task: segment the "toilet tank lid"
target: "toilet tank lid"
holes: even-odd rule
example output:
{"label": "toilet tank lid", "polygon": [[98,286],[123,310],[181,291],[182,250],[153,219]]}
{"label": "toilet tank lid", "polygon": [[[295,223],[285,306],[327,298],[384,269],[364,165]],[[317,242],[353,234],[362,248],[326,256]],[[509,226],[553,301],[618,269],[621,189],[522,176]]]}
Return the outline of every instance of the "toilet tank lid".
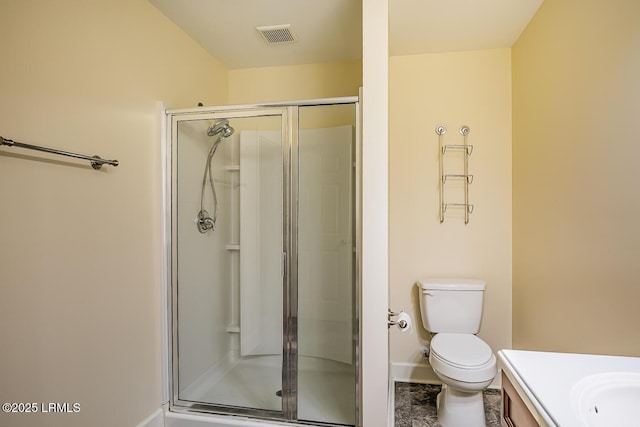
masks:
{"label": "toilet tank lid", "polygon": [[417,284],[424,290],[485,290],[486,285],[484,280],[465,278],[452,278],[433,277],[429,278],[420,279]]}

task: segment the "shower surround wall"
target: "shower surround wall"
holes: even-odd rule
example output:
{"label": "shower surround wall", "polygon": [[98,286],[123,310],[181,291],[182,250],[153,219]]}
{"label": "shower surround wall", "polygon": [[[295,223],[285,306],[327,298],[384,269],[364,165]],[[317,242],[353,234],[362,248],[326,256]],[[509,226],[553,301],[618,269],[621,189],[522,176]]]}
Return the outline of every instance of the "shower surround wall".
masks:
{"label": "shower surround wall", "polygon": [[239,205],[234,216],[239,229],[239,234],[234,241],[240,243],[239,262],[239,297],[234,301],[240,313],[240,356],[261,355],[281,355],[283,326],[282,252],[283,238],[282,217],[283,195],[281,131],[272,131],[242,130],[240,134],[239,159],[236,163],[240,169],[238,187],[234,193],[239,200]]}
{"label": "shower surround wall", "polygon": [[[224,183],[230,179],[224,166],[229,165],[237,136],[233,135],[221,142],[212,161],[213,180],[224,182],[215,184],[218,201],[218,216],[216,229],[203,234],[198,231],[195,220],[199,211],[203,174],[208,153],[216,138],[207,136],[208,122],[200,121],[186,121],[180,123],[180,152],[177,159],[180,176],[178,183],[178,191],[180,195],[178,210],[178,248],[180,255],[178,262],[179,282],[191,284],[180,288],[179,316],[184,333],[180,335],[180,347],[187,349],[180,354],[180,366],[181,374],[180,391],[183,391],[197,379],[213,368],[228,361],[231,336],[220,325],[232,326],[231,307],[233,273],[229,267],[227,243],[233,241],[233,227],[228,226],[233,220],[230,207],[232,202],[231,185]],[[205,188],[205,208],[213,217],[212,195],[207,181]],[[237,350],[237,335],[235,346]]]}

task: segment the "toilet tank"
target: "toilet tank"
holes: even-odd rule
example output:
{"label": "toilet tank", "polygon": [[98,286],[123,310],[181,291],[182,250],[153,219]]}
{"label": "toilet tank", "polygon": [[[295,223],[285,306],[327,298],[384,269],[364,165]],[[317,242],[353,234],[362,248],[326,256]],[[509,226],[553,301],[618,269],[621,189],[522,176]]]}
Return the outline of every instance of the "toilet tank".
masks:
{"label": "toilet tank", "polygon": [[475,334],[479,331],[483,307],[483,297],[486,284],[483,280],[458,278],[427,278],[417,282],[420,291],[419,295],[420,307],[423,326],[432,333],[464,333]]}

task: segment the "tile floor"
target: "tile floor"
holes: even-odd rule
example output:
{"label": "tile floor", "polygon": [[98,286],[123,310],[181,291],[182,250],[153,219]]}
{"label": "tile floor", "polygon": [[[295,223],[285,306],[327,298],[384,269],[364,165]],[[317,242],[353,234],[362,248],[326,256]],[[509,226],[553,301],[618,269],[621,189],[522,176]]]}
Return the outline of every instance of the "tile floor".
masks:
{"label": "tile floor", "polygon": [[[441,425],[437,422],[436,407],[436,397],[442,386],[436,385],[396,382],[395,385],[395,427],[440,427]],[[488,389],[484,391],[484,398],[486,421],[486,427],[500,427],[500,414],[501,394],[500,390]]]}

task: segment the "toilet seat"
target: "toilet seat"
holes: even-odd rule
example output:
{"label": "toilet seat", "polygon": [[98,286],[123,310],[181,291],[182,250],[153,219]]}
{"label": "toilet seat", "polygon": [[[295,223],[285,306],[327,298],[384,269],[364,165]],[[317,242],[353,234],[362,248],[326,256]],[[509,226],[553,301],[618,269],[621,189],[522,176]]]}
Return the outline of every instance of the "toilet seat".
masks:
{"label": "toilet seat", "polygon": [[476,336],[471,334],[445,333],[439,333],[431,340],[431,351],[436,353],[440,359],[454,366],[462,368],[471,368],[481,366],[488,362],[493,354],[491,348],[482,340]]}
{"label": "toilet seat", "polygon": [[444,375],[453,379],[465,382],[483,382],[493,379],[497,371],[496,359],[491,349],[483,340],[472,334],[440,333],[434,336],[430,346],[431,350],[429,359],[433,369]]}

